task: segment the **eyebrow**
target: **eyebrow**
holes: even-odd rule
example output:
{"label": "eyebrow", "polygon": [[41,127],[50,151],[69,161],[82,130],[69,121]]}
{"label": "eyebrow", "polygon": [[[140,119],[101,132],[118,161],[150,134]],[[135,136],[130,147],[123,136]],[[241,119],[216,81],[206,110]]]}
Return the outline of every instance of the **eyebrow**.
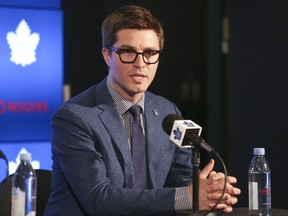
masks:
{"label": "eyebrow", "polygon": [[[134,47],[130,45],[126,45],[124,44],[121,46],[117,48],[120,49],[131,49],[136,51],[138,50]],[[143,51],[150,50],[161,50],[154,47],[147,47],[143,49]]]}

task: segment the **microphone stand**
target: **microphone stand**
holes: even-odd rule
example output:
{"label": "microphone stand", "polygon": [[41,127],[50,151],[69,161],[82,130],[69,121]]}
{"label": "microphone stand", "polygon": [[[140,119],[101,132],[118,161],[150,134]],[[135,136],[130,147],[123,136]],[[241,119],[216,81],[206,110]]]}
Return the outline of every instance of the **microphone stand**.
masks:
{"label": "microphone stand", "polygon": [[191,211],[179,211],[179,213],[177,213],[177,216],[192,216],[201,215],[204,213],[199,213],[199,176],[200,170],[199,172],[200,156],[200,148],[191,144],[192,158],[193,179],[193,194],[192,192],[193,198],[193,210]]}
{"label": "microphone stand", "polygon": [[[199,209],[199,177],[200,171],[199,167],[200,163],[200,149],[201,149],[199,145],[193,145],[191,142],[192,159],[193,179],[193,210],[191,211],[178,211],[176,215],[177,216],[202,216],[207,215],[207,213],[207,212],[201,211]],[[208,214],[208,216],[213,216],[216,214],[211,212],[209,213]]]}
{"label": "microphone stand", "polygon": [[[191,147],[193,154],[192,162],[193,168],[193,210],[194,212],[198,212],[199,210],[199,176],[200,170],[199,172],[200,156],[200,148],[193,146],[192,145],[192,149]],[[194,148],[194,152],[193,150]]]}

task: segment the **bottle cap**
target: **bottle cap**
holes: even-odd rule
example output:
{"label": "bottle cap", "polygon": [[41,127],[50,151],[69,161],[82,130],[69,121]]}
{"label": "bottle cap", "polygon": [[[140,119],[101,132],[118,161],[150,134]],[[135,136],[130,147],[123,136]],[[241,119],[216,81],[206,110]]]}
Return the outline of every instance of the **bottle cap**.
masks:
{"label": "bottle cap", "polygon": [[30,161],[31,159],[31,153],[25,152],[27,153],[21,153],[20,156],[20,160],[23,161]]}
{"label": "bottle cap", "polygon": [[254,155],[265,155],[265,148],[254,148],[254,152],[253,150]]}

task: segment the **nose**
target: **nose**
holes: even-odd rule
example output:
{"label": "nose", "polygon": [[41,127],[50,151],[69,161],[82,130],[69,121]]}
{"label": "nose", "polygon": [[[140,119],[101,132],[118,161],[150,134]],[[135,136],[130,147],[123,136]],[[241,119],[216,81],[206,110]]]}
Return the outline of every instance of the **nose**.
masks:
{"label": "nose", "polygon": [[136,59],[133,64],[135,67],[141,68],[145,67],[146,64],[143,59],[143,54],[139,53],[138,52]]}

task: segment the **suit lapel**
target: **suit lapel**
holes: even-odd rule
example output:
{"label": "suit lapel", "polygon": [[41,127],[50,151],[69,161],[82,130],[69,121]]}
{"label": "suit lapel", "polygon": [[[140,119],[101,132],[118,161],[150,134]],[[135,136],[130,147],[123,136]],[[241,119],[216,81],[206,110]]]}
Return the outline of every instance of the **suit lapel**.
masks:
{"label": "suit lapel", "polygon": [[110,135],[113,141],[113,145],[120,151],[116,151],[116,154],[121,165],[125,176],[125,186],[129,188],[133,188],[133,166],[132,161],[131,152],[129,148],[128,139],[122,120],[119,115],[117,111],[113,101],[109,93],[106,85],[106,81],[98,85],[96,92],[96,96],[98,107],[104,111],[98,115],[100,119]]}
{"label": "suit lapel", "polygon": [[158,158],[160,153],[162,152],[162,147],[161,145],[162,141],[161,136],[159,136],[162,132],[162,124],[160,119],[157,113],[155,115],[156,110],[155,110],[148,106],[146,107],[145,105],[146,130],[146,133],[148,160],[150,163],[154,160]]}
{"label": "suit lapel", "polygon": [[161,172],[162,171],[158,168],[161,163],[159,160],[165,160],[165,157],[164,159],[162,158],[163,150],[163,142],[161,134],[163,133],[161,117],[160,118],[161,113],[157,110],[157,107],[153,106],[153,102],[150,100],[146,100],[145,103],[145,107],[146,129],[147,151],[148,166],[149,166],[151,180],[153,185],[157,185],[157,172]]}
{"label": "suit lapel", "polygon": [[97,86],[96,93],[96,97],[95,97],[97,105],[98,108],[103,110],[103,112],[99,114],[99,117],[107,129],[117,147],[118,147],[120,152],[124,155],[122,156],[126,158],[130,158],[132,161],[131,156],[129,148],[127,135],[123,124],[122,120],[119,115],[116,108],[111,96],[109,93],[106,83],[106,79],[105,79]]}

